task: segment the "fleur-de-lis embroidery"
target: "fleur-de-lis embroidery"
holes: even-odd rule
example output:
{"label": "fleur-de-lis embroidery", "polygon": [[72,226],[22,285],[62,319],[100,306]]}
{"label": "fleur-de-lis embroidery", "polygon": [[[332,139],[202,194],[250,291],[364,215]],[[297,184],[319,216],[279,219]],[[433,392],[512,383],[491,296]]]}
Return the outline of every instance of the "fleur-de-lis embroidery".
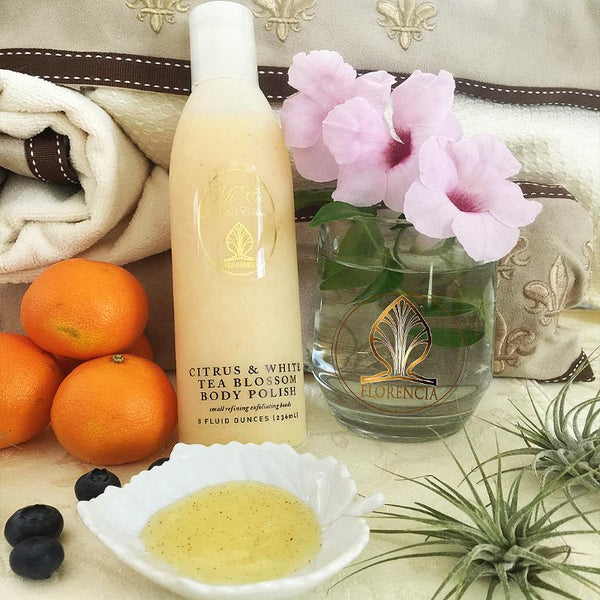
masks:
{"label": "fleur-de-lis embroidery", "polygon": [[539,314],[541,324],[548,325],[557,317],[566,305],[569,282],[568,272],[563,259],[561,255],[558,255],[550,270],[548,284],[538,280],[532,281],[526,284],[523,289],[524,297],[534,302],[532,307],[525,307],[528,312],[534,314]]}
{"label": "fleur-de-lis embroidery", "polygon": [[513,280],[516,268],[517,267],[527,266],[531,260],[531,254],[523,255],[528,248],[529,243],[527,239],[523,237],[519,237],[517,243],[512,251],[504,258],[499,261],[498,266],[498,272],[499,276],[506,280]]}
{"label": "fleur-de-lis embroidery", "polygon": [[518,367],[523,356],[528,356],[532,354],[537,350],[535,344],[536,336],[534,332],[524,327],[518,328],[509,333],[506,321],[500,312],[496,309],[495,318],[494,363],[493,368],[494,374],[500,374],[505,370],[506,366],[514,367]]}
{"label": "fleur-de-lis embroidery", "polygon": [[430,2],[424,2],[417,5],[415,0],[380,0],[377,4],[376,9],[382,16],[377,23],[383,27],[389,27],[388,35],[390,39],[398,39],[400,45],[406,52],[412,42],[422,40],[423,31],[432,31],[436,25],[430,21],[437,15],[437,10],[434,4]]}
{"label": "fleur-de-lis embroidery", "polygon": [[138,19],[143,22],[148,19],[151,27],[154,32],[158,34],[161,30],[165,22],[172,24],[175,22],[175,18],[176,12],[184,13],[189,11],[189,3],[184,2],[184,0],[127,0],[126,6],[133,9],[139,9],[138,14]]}
{"label": "fleur-de-lis embroidery", "polygon": [[278,38],[282,43],[286,40],[290,31],[299,32],[301,28],[301,20],[308,21],[312,20],[315,16],[314,12],[309,12],[316,4],[316,0],[251,0],[259,8],[253,11],[254,15],[258,18],[266,18],[265,25],[265,30],[270,31],[274,28]]}
{"label": "fleur-de-lis embroidery", "polygon": [[591,271],[592,267],[593,249],[592,241],[588,241],[583,244],[583,254],[586,260],[583,266],[585,271]]}

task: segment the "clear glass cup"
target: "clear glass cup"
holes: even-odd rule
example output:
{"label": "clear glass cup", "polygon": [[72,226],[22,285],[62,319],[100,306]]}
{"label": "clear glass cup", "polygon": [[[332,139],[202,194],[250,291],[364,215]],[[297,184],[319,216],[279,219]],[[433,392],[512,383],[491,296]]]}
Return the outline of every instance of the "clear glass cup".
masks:
{"label": "clear glass cup", "polygon": [[493,340],[496,264],[474,262],[455,239],[433,240],[421,235],[406,220],[378,215],[335,221],[321,226],[318,249],[320,280],[311,363],[312,369],[336,418],[344,425],[364,435],[398,441],[422,441],[452,434],[461,429],[474,410],[492,381]]}

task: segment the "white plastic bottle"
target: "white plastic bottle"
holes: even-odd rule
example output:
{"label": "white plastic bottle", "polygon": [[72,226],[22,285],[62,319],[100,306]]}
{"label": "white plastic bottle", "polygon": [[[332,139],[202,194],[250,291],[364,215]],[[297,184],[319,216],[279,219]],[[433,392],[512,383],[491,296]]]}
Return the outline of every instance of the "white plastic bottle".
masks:
{"label": "white plastic bottle", "polygon": [[258,85],[252,13],[242,5],[222,0],[198,5],[190,14],[191,65],[193,89],[180,119],[174,141],[170,169],[170,195],[180,440],[189,443],[261,442],[266,441],[299,444],[306,436],[299,298],[291,170],[280,127]]}

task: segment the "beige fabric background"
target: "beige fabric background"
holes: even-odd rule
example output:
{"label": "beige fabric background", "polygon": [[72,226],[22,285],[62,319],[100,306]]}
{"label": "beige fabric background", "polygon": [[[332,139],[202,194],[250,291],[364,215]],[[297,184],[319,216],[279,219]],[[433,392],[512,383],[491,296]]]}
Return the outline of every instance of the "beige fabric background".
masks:
{"label": "beige fabric background", "polygon": [[[432,31],[424,30],[421,41],[413,41],[405,52],[397,41],[388,38],[388,28],[377,24],[382,15],[376,10],[383,0],[315,0],[314,7],[306,12],[315,17],[306,21],[292,10],[288,14],[299,19],[299,32],[290,31],[283,43],[277,38],[275,27],[268,31],[263,27],[267,17],[257,17],[257,42],[259,63],[274,66],[287,66],[296,52],[325,47],[338,49],[351,64],[358,68],[380,68],[397,71],[410,71],[416,68],[433,71],[443,67],[458,76],[498,83],[533,86],[600,88],[600,72],[597,61],[600,54],[600,11],[596,0],[545,0],[541,2],[526,0],[445,0],[415,1],[415,7],[424,4],[432,5],[437,13],[429,22],[434,26]],[[164,22],[158,34],[152,30],[149,18],[142,22],[138,18],[140,8],[157,3],[143,0],[128,0],[135,8],[129,8],[127,0],[1,0],[0,7],[0,47],[35,47],[134,53],[186,59],[188,54],[187,14],[174,11],[173,24]],[[189,0],[162,4],[197,5],[201,0]],[[239,0],[250,8],[259,11],[256,0]],[[298,0],[272,4],[298,6]],[[387,0],[388,4],[399,6],[397,0]]]}

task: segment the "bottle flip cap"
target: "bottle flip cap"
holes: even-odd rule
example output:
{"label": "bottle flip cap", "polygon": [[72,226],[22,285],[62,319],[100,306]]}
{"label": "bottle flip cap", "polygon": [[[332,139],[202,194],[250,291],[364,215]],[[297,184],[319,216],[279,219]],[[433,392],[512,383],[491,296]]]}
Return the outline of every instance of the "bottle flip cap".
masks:
{"label": "bottle flip cap", "polygon": [[234,2],[220,0],[206,2],[197,6],[190,12],[189,19],[192,86],[205,79],[219,77],[231,77],[257,81],[256,51],[255,46],[253,15],[245,6]]}

